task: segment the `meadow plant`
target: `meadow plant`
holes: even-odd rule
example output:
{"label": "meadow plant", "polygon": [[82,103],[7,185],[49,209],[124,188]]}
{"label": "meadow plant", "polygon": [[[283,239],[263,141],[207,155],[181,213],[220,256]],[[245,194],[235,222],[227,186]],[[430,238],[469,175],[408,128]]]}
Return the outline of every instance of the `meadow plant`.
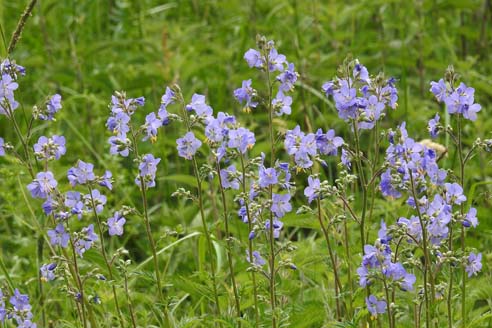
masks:
{"label": "meadow plant", "polygon": [[[257,72],[254,77],[238,83],[233,95],[244,113],[236,116],[225,112],[214,112],[204,95],[196,93],[188,99],[178,85],[166,86],[159,104],[139,123],[140,113],[149,105],[144,97],[131,98],[121,90],[111,96],[106,126],[109,135],[107,148],[126,168],[132,170],[141,201],[118,208],[114,206],[114,189],[123,188],[114,182],[112,173],[81,158],[63,176],[53,163],[70,151],[70,141],[60,135],[44,133],[62,109],[62,95],[54,94],[33,109],[23,132],[18,116],[19,101],[15,94],[27,70],[10,59],[1,62],[0,113],[16,133],[20,147],[0,137],[0,155],[16,160],[29,171],[30,181],[26,185],[37,211],[45,215],[38,226],[49,247],[37,246],[42,260],[39,264],[38,289],[39,311],[21,291],[21,282],[8,278],[0,290],[0,320],[21,327],[47,327],[47,317],[54,317],[42,303],[49,293],[67,298],[74,310],[63,317],[70,325],[87,327],[110,326],[185,326],[186,320],[196,317],[195,326],[288,326],[293,304],[304,300],[292,298],[285,282],[302,280],[304,269],[296,260],[297,239],[306,237],[302,231],[294,235],[284,221],[289,214],[309,218],[323,238],[322,281],[318,283],[325,287],[325,323],[342,326],[399,327],[410,319],[416,327],[466,326],[470,309],[467,305],[467,281],[482,271],[482,252],[466,245],[467,231],[478,227],[477,209],[472,206],[465,177],[467,164],[477,152],[490,149],[492,141],[477,139],[471,146],[463,143],[464,126],[478,119],[482,107],[475,102],[474,89],[465,85],[450,66],[439,82],[431,82],[430,91],[445,108],[428,121],[428,130],[432,140],[417,141],[408,134],[406,121],[386,130],[388,119],[398,107],[397,79],[382,74],[372,75],[357,59],[347,58],[340,66],[335,77],[320,87],[348,128],[343,138],[333,129],[302,127],[302,123],[286,129],[277,122],[295,111],[294,92],[300,76],[291,62],[278,51],[274,42],[258,36],[256,46],[244,54],[245,63]],[[153,188],[159,190],[160,160],[169,156],[153,145],[153,154],[140,152],[144,143],[154,144],[168,127],[181,131],[175,143],[176,152],[194,178],[190,190],[181,187],[170,196],[181,198],[184,205],[197,205],[201,224],[199,235],[206,245],[205,263],[200,263],[194,280],[186,280],[202,289],[202,297],[186,295],[178,300],[173,294],[181,294],[174,278],[168,275],[152,223],[148,191]],[[152,286],[143,292],[153,295],[155,304],[140,304],[132,292],[134,276],[143,272],[146,262],[133,264],[131,251],[117,246],[137,220],[143,221],[153,266],[146,271],[152,278]],[[440,161],[449,151],[437,141],[446,132],[454,143],[458,159],[457,170],[441,167]],[[267,116],[268,127],[263,135],[241,123],[246,116]],[[375,208],[375,202],[383,200],[396,210],[384,221]],[[227,272],[222,271],[222,251],[225,249]],[[137,309],[153,308],[149,314],[139,315]],[[182,302],[189,303],[186,311],[176,311]],[[444,127],[440,119],[449,115],[450,124]],[[238,222],[245,224],[234,232],[232,228]],[[330,167],[337,171],[335,176],[326,173]],[[216,191],[219,195],[219,205],[215,204]],[[36,128],[38,121],[47,121]]]}

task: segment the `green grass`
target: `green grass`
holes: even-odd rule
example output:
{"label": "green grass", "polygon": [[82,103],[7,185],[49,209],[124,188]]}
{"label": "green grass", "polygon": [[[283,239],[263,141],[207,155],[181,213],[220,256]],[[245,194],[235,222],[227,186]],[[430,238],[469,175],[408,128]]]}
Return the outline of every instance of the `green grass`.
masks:
{"label": "green grass", "polygon": [[[255,36],[259,33],[277,41],[277,48],[294,63],[301,76],[295,95],[292,116],[275,120],[280,131],[300,124],[303,130],[333,128],[348,140],[351,130],[339,119],[331,101],[326,101],[319,91],[323,82],[334,77],[337,67],[348,54],[358,59],[373,73],[381,71],[398,79],[399,107],[385,119],[383,128],[395,127],[400,121],[408,121],[409,133],[417,139],[427,138],[426,122],[438,111],[443,112],[428,90],[430,81],[439,79],[451,63],[466,83],[476,88],[476,99],[482,106],[478,121],[465,127],[465,144],[470,147],[476,138],[491,138],[492,68],[492,8],[489,0],[389,1],[378,0],[346,1],[259,1],[197,1],[42,0],[36,5],[12,57],[27,70],[16,95],[24,107],[16,113],[24,132],[26,127],[25,117],[34,105],[41,105],[47,96],[57,92],[63,95],[63,108],[54,124],[37,125],[32,141],[46,132],[65,135],[68,153],[52,167],[58,180],[66,184],[66,170],[79,159],[94,163],[97,171],[111,170],[115,178],[115,189],[109,200],[110,207],[118,208],[122,205],[139,206],[139,193],[134,184],[133,162],[110,156],[106,140],[109,136],[104,126],[109,113],[108,106],[113,90],[125,90],[130,97],[146,96],[147,104],[135,117],[143,123],[146,113],[157,109],[165,86],[178,83],[187,99],[195,92],[205,94],[214,110],[238,115],[243,124],[258,134],[255,155],[268,149],[267,114],[244,115],[231,95],[244,79],[261,77],[248,67],[242,58],[247,49],[255,47]],[[158,173],[158,188],[149,192],[151,222],[172,303],[170,309],[182,327],[210,326],[212,318],[197,304],[209,302],[210,285],[204,272],[206,247],[197,207],[170,196],[179,187],[192,189],[196,186],[191,167],[176,155],[175,140],[184,130],[172,124],[161,132],[156,144],[143,146],[142,152],[153,151],[162,159]],[[36,240],[44,234],[47,223],[38,201],[33,201],[24,187],[30,180],[28,172],[11,157],[0,158],[0,257],[5,265],[0,274],[0,284],[11,283],[24,289],[36,303],[37,285]],[[332,279],[318,225],[314,218],[289,215],[284,221],[298,249],[292,256],[300,271],[283,273],[279,291],[291,300],[284,303],[282,323],[295,327],[333,327],[333,286],[327,284]],[[492,327],[492,304],[491,273],[492,221],[488,218],[491,208],[491,159],[489,154],[479,154],[470,163],[466,187],[472,190],[469,201],[479,208],[480,227],[469,233],[468,245],[484,252],[484,269],[478,278],[470,280],[469,308],[473,310],[469,327]],[[142,326],[162,326],[162,315],[149,290],[151,263],[144,223],[135,216],[129,219],[124,237],[110,242],[110,249],[128,248],[132,262],[130,280],[133,300]],[[45,285],[47,318],[54,321],[54,327],[77,327],[72,304],[57,281],[55,286]],[[251,286],[243,258],[247,227],[232,220],[232,232],[243,241],[234,244],[235,262],[244,308],[251,306]],[[27,1],[3,1],[0,5],[0,23],[8,40]],[[393,223],[398,215],[407,215],[401,201],[378,200],[375,205],[374,228],[382,218]],[[232,302],[228,304],[225,296],[228,292],[225,241],[216,240],[222,306],[233,314]],[[102,304],[94,307],[104,327],[112,324],[105,312],[114,313],[111,288],[101,287]],[[5,117],[0,117],[0,136],[12,142],[17,140]],[[457,168],[457,155],[452,150],[442,162],[445,168]],[[102,273],[106,270],[101,257],[94,252],[86,256]],[[409,308],[400,308],[402,327],[412,326]],[[215,205],[207,199],[206,212],[212,222]],[[337,171],[336,162],[330,162],[328,174],[332,180]],[[357,306],[362,306],[363,291],[357,291]],[[450,141],[442,137],[439,141],[451,149]],[[368,137],[363,139],[365,149],[372,143]],[[40,319],[41,309],[35,307],[35,318]],[[353,266],[359,265],[360,257],[354,255]],[[296,203],[305,202],[299,190]],[[343,253],[343,245],[335,245],[336,252]],[[5,58],[6,50],[0,45],[0,55]],[[267,295],[266,283],[259,289]],[[268,311],[268,305],[262,305],[262,311]],[[357,241],[355,229],[352,242]]]}

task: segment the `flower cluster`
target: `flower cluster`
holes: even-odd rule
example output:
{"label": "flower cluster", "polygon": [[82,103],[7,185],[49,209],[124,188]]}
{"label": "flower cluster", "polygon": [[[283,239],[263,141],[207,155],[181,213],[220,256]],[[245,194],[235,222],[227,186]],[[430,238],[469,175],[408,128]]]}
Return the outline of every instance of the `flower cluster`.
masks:
{"label": "flower cluster", "polygon": [[6,297],[0,288],[0,322],[5,323],[5,319],[13,319],[18,327],[25,328],[35,328],[38,326],[32,321],[33,315],[31,311],[32,308],[30,304],[28,295],[19,293],[21,292],[16,288],[10,298],[9,302],[12,307],[8,309],[6,308],[5,299]]}
{"label": "flower cluster", "polygon": [[449,67],[446,73],[445,79],[440,79],[438,82],[432,81],[430,90],[434,95],[439,103],[443,102],[444,103],[449,114],[461,115],[466,119],[473,121],[477,120],[477,114],[481,109],[481,105],[476,103],[474,97],[475,89],[467,86],[463,83],[460,83],[456,88],[456,75],[452,67]]}
{"label": "flower cluster", "polygon": [[42,136],[39,138],[37,143],[33,146],[36,157],[40,160],[51,160],[56,159],[57,161],[60,157],[66,153],[65,141],[65,137],[56,135],[49,138]]}
{"label": "flower cluster", "polygon": [[[251,67],[266,71],[269,78],[270,73],[279,72],[272,84],[278,83],[278,87],[276,95],[267,106],[271,107],[276,116],[291,115],[292,96],[286,95],[294,89],[294,85],[297,80],[299,75],[296,71],[293,63],[289,63],[284,55],[278,53],[273,41],[268,41],[261,37],[258,43],[260,50],[250,49],[243,55],[250,68]],[[251,79],[242,82],[242,87],[234,90],[234,96],[243,106],[243,111],[250,112],[252,108],[256,108],[259,104],[257,91],[253,88]]]}
{"label": "flower cluster", "polygon": [[338,148],[342,147],[344,140],[340,137],[336,136],[334,130],[330,130],[325,133],[319,128],[316,133],[310,133],[306,134],[302,132],[298,124],[293,130],[288,130],[286,133],[284,143],[285,148],[288,154],[294,157],[296,168],[300,170],[305,170],[311,168],[313,164],[313,159],[324,165],[326,164],[320,155],[325,155],[336,156],[338,152]]}
{"label": "flower cluster", "polygon": [[340,118],[346,121],[352,120],[355,121],[359,129],[373,129],[375,125],[384,115],[384,109],[388,106],[395,110],[397,106],[398,94],[395,85],[395,78],[386,79],[381,75],[371,78],[366,67],[355,60],[343,64],[339,71],[342,72],[341,76],[325,83],[322,88],[326,96],[332,96]]}
{"label": "flower cluster", "polygon": [[0,84],[0,114],[9,116],[13,115],[13,112],[18,108],[19,104],[14,97],[14,91],[18,88],[18,84],[16,81],[18,74],[25,75],[25,71],[24,67],[17,65],[13,62],[6,58],[0,65],[0,71],[1,75]]}

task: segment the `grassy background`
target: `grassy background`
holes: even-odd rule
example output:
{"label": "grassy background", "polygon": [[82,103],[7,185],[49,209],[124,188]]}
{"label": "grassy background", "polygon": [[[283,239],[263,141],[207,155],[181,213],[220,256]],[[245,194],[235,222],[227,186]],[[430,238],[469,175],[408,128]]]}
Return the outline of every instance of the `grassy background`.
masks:
{"label": "grassy background", "polygon": [[[388,115],[384,127],[391,127],[404,120],[408,122],[410,134],[419,139],[427,138],[426,121],[440,109],[428,91],[430,81],[439,79],[448,65],[453,64],[466,83],[476,88],[476,100],[483,105],[478,121],[465,127],[466,143],[470,146],[476,137],[490,138],[492,127],[489,111],[492,96],[491,81],[492,11],[490,1],[461,0],[405,1],[364,0],[360,1],[238,1],[110,1],[42,0],[36,6],[13,56],[28,72],[22,80],[16,98],[21,100],[25,112],[54,92],[62,94],[64,107],[55,124],[39,125],[34,138],[45,133],[62,134],[67,138],[68,152],[54,168],[57,178],[62,181],[67,169],[79,159],[95,163],[96,170],[111,169],[116,179],[116,189],[110,200],[111,206],[138,203],[138,191],[133,185],[132,162],[109,156],[104,125],[108,115],[108,104],[113,90],[125,90],[130,97],[145,96],[148,104],[136,117],[143,122],[145,113],[156,109],[166,85],[178,83],[188,98],[194,92],[206,94],[209,102],[215,110],[238,114],[246,125],[257,132],[258,151],[265,147],[266,134],[261,130],[268,118],[260,113],[249,116],[243,114],[231,95],[244,78],[258,77],[241,58],[247,49],[255,46],[255,35],[259,33],[277,41],[277,49],[294,63],[301,76],[294,100],[293,116],[275,121],[280,130],[300,124],[304,130],[335,128],[343,137],[348,135],[348,128],[337,116],[333,105],[325,101],[318,92],[323,82],[333,77],[337,67],[348,54],[357,57],[374,74],[381,70],[398,79],[399,109]],[[24,201],[25,185],[29,180],[28,175],[10,158],[1,158],[0,166],[0,225],[3,260],[14,280],[20,283],[27,280],[28,288],[34,292],[36,266],[31,259],[35,246],[33,238],[38,232],[37,223],[43,223],[38,202]],[[169,231],[188,233],[198,227],[197,208],[173,199],[169,195],[180,185],[193,185],[187,173],[190,169],[176,156],[175,139],[183,131],[175,124],[161,131],[157,144],[144,150],[154,152],[163,159],[159,167],[159,188],[151,191],[152,224],[161,249],[176,239]],[[298,262],[309,278],[284,283],[283,288],[303,302],[300,306],[288,305],[290,316],[287,320],[296,327],[315,325],[325,316],[324,312],[313,315],[322,306],[320,293],[313,288],[302,291],[305,287],[320,286],[324,265],[317,247],[323,241],[314,233],[308,233],[309,238],[299,241]],[[481,181],[491,181],[490,155],[479,155],[472,160],[467,183],[469,188],[476,185],[472,200],[479,208],[481,223],[469,243],[487,254],[492,244],[490,214],[490,188]],[[169,265],[167,273],[181,296],[186,292],[199,298],[188,280],[202,260],[199,241],[192,238],[169,251],[163,258]],[[133,260],[141,261],[149,255],[145,238],[143,222],[129,221],[125,237],[113,244],[114,249],[123,245],[132,250]],[[492,304],[491,273],[486,266],[491,260],[489,255],[484,261],[484,273],[471,283],[488,287],[472,292],[470,302],[483,313],[483,302]],[[12,33],[27,1],[1,1],[0,22],[7,37]],[[395,219],[391,212],[402,204],[379,202],[377,215],[390,221]],[[9,141],[15,141],[15,135],[5,119],[0,119],[0,136]],[[314,226],[308,221],[290,217],[285,220],[293,229]],[[145,300],[148,291],[144,283],[136,285],[136,297]],[[452,151],[442,164],[451,169],[456,166],[456,154]],[[246,236],[245,228],[237,224],[241,236]],[[450,141],[441,136],[440,142],[448,146]],[[247,266],[238,261],[238,272]],[[314,323],[303,322],[310,314]],[[151,308],[143,305],[141,310],[151,312]],[[60,296],[52,291],[54,300]],[[0,52],[5,57],[4,47]]]}

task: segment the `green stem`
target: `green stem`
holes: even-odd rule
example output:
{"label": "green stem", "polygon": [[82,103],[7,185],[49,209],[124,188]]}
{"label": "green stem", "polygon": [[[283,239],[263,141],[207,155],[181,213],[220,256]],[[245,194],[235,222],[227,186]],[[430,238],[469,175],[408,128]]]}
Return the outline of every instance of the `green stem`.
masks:
{"label": "green stem", "polygon": [[339,292],[342,288],[338,275],[337,264],[330,244],[328,231],[324,224],[322,216],[321,205],[319,198],[317,198],[317,204],[318,220],[320,224],[328,248],[330,259],[334,272],[334,277],[336,307],[336,313],[338,322],[341,320],[341,312],[340,299]]}
{"label": "green stem", "polygon": [[[253,225],[250,214],[248,196],[246,190],[246,176],[244,160],[242,152],[239,156],[241,161],[242,173],[242,186],[244,197],[244,204],[246,209],[246,213],[248,218],[248,226],[250,233],[253,229]],[[258,298],[258,294],[256,280],[256,275],[255,271],[252,271],[252,279],[254,296],[255,318],[255,327],[259,328],[259,319]],[[254,263],[253,250],[253,240],[249,238],[248,239],[249,261],[251,264]]]}
{"label": "green stem", "polygon": [[[232,258],[231,237],[229,232],[228,215],[226,199],[224,190],[222,182],[222,178],[220,174],[220,164],[217,158],[216,167],[217,173],[219,181],[219,187],[221,195],[223,207],[224,215],[224,221],[226,236],[227,253],[229,268],[230,269],[231,281],[233,289],[237,314],[238,318],[241,318],[240,302],[235,279],[234,267],[233,265]],[[240,327],[240,322],[238,322],[238,326]]]}
{"label": "green stem", "polygon": [[[465,189],[464,183],[465,169],[465,162],[463,158],[462,139],[462,122],[461,115],[458,115],[458,152],[460,163],[460,183],[464,191]],[[462,327],[465,327],[467,322],[466,303],[466,281],[467,277],[465,267],[466,266],[462,266],[462,276],[461,297]],[[461,224],[461,245],[462,257],[465,253],[465,227]],[[460,206],[460,212],[462,218],[464,214],[464,202],[462,202]],[[452,277],[449,278],[452,280]]]}
{"label": "green stem", "polygon": [[93,189],[90,185],[88,187],[93,213],[96,219],[98,228],[99,235],[101,243],[101,251],[106,265],[108,270],[109,277],[111,282],[113,295],[115,301],[115,305],[121,327],[125,327],[124,321],[122,315],[118,302],[114,278],[111,266],[106,253],[104,239],[103,231],[101,221],[98,214],[97,215],[96,206],[92,193]]}

